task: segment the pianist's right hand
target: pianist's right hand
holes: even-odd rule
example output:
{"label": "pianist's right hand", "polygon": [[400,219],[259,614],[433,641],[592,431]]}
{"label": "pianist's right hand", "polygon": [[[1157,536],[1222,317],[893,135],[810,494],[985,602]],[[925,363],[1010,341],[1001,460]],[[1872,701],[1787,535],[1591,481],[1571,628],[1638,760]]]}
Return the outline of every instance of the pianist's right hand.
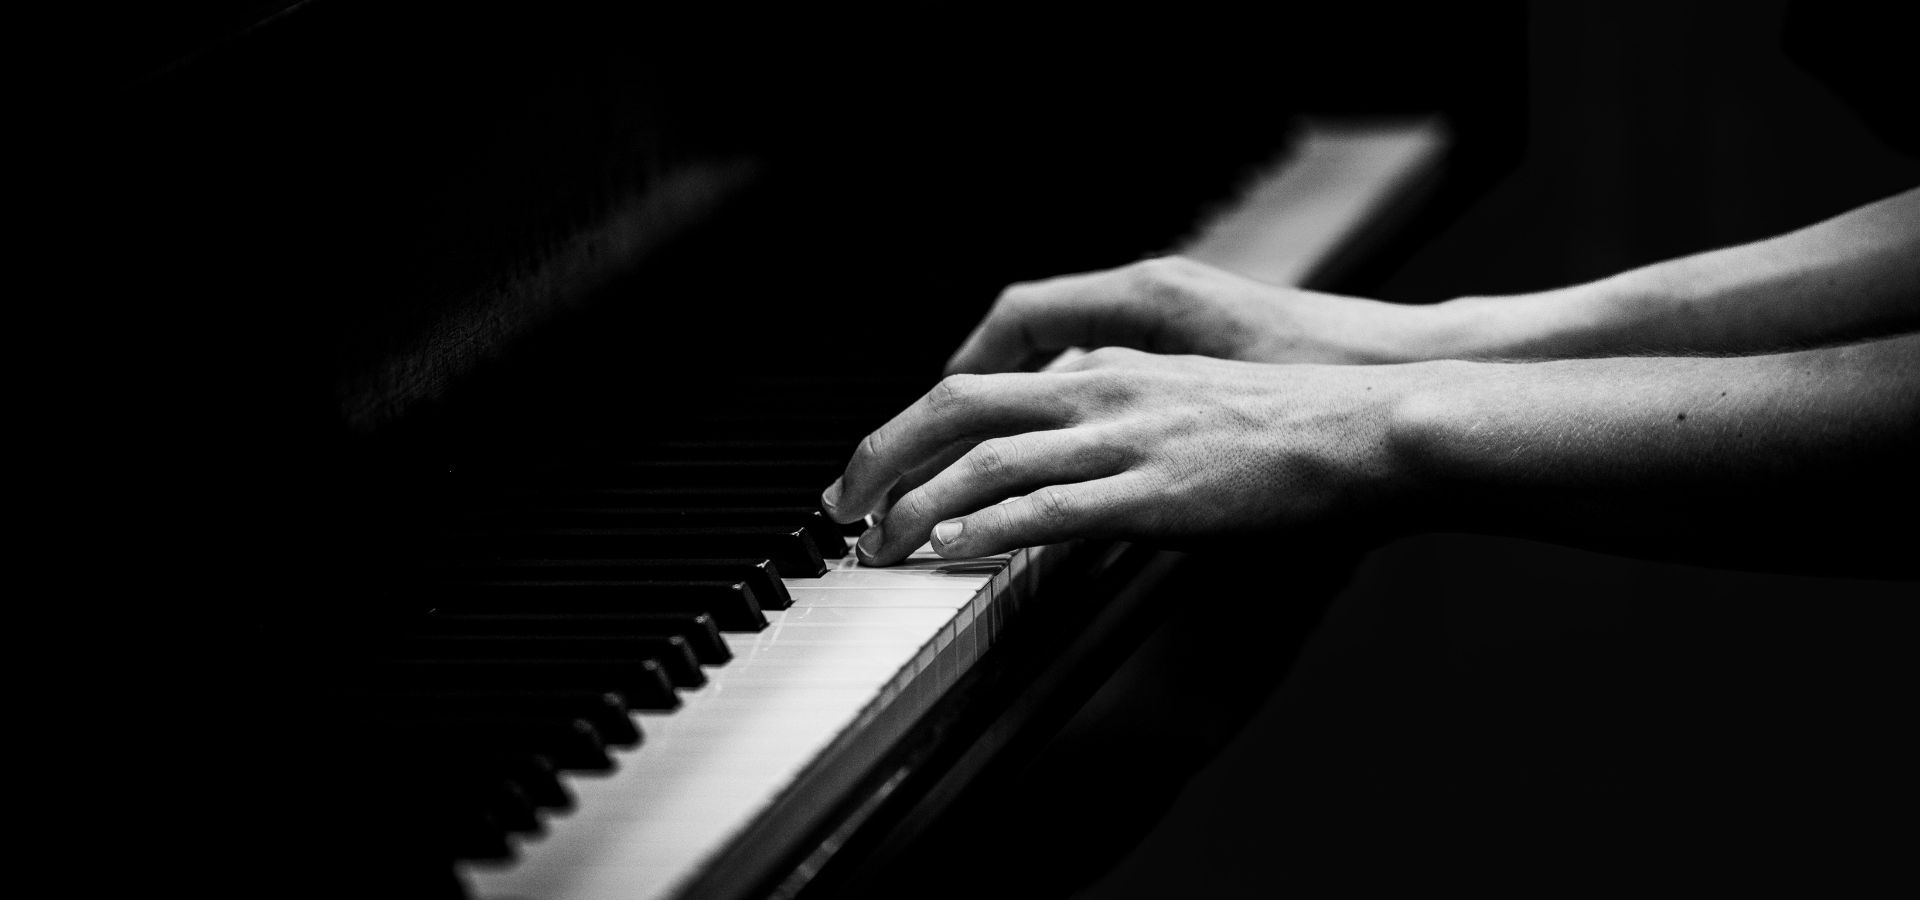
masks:
{"label": "pianist's right hand", "polygon": [[[936,550],[949,557],[976,556],[1081,537],[1152,539],[1168,544],[1252,533],[1374,511],[1378,500],[1399,495],[1389,424],[1391,408],[1418,376],[1407,367],[1281,366],[1198,357],[1158,355],[1109,346],[1048,372],[952,376],[862,442],[841,478],[822,499],[841,522],[884,509],[884,520],[864,533],[856,548],[863,564],[897,563],[933,535]],[[918,470],[932,474],[922,483],[902,477]],[[890,490],[910,488],[887,509]]]}

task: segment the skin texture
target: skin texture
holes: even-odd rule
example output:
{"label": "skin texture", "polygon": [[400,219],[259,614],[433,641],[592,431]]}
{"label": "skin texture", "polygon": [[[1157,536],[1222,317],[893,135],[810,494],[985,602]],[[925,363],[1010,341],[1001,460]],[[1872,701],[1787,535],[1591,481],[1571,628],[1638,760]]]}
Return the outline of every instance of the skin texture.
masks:
{"label": "skin texture", "polygon": [[[960,558],[1078,537],[1115,537],[1176,545],[1334,527],[1491,531],[1666,558],[1798,571],[1882,572],[1887,529],[1872,526],[1871,510],[1916,498],[1911,467],[1920,402],[1920,329],[1920,189],[1781,237],[1659,264],[1557,292],[1410,307],[1274,287],[1178,258],[1010,287],[949,363],[949,378],[865,440],[822,500],[837,520],[884,515],[857,545],[863,563],[890,565],[930,538],[941,555]],[[1033,372],[1039,363],[1072,346],[1104,347],[1053,370]]]}

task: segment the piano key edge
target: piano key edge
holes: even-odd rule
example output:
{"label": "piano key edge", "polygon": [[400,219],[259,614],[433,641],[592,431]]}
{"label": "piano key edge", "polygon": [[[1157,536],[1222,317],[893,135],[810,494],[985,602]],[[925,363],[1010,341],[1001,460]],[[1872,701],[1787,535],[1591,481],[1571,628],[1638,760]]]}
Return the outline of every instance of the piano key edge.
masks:
{"label": "piano key edge", "polygon": [[[1077,542],[1020,550],[965,611],[886,686],[850,726],[815,757],[795,779],[717,853],[664,896],[679,900],[737,900],[748,897],[792,898],[824,871],[856,867],[860,856],[882,843],[899,817],[927,815],[927,790],[963,783],[1038,717],[1050,711],[1052,728],[1063,722],[1105,678],[1084,669],[1074,674],[1080,690],[1028,689],[1037,673],[1058,683],[1089,654],[1061,644],[1099,645],[1118,663],[1134,645],[1115,646],[1112,622],[1140,622],[1145,599],[1181,556],[1118,542]],[[1063,582],[1086,587],[1077,603],[1064,602]],[[1073,634],[1096,618],[1108,625]],[[1048,600],[1034,606],[1044,584]],[[958,627],[971,611],[971,628]],[[935,808],[952,798],[934,797]]]}

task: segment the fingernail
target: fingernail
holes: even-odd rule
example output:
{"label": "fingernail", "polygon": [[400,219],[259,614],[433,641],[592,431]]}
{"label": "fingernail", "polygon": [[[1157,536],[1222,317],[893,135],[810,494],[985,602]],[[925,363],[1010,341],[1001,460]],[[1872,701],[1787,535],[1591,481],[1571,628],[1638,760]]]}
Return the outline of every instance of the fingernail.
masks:
{"label": "fingernail", "polygon": [[950,546],[962,533],[964,526],[962,521],[956,519],[937,524],[933,530],[933,536],[936,542],[944,548]]}
{"label": "fingernail", "polygon": [[832,518],[838,519],[838,507],[842,492],[842,479],[836,479],[822,494],[821,501],[824,511]]}
{"label": "fingernail", "polygon": [[876,524],[864,531],[856,544],[855,550],[858,561],[863,564],[869,564],[874,556],[880,548],[884,538],[882,525]]}

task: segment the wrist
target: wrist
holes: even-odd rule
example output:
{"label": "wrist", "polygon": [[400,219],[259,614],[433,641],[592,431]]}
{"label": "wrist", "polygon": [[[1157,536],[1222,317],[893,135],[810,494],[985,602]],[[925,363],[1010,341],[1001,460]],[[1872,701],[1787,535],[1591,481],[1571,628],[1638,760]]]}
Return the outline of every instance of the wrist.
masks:
{"label": "wrist", "polygon": [[1385,397],[1383,445],[1391,511],[1411,529],[1447,528],[1458,524],[1444,517],[1458,512],[1462,505],[1456,501],[1478,439],[1483,446],[1488,435],[1475,435],[1473,407],[1495,370],[1509,367],[1490,363],[1445,359],[1395,367],[1399,388]]}
{"label": "wrist", "polygon": [[1427,310],[1422,333],[1427,360],[1559,359],[1606,354],[1608,334],[1624,295],[1625,286],[1610,278],[1543,292],[1494,296],[1465,296],[1420,309]]}
{"label": "wrist", "polygon": [[1356,362],[1408,364],[1446,360],[1515,358],[1529,356],[1519,348],[1540,344],[1544,316],[1553,312],[1553,295],[1466,296],[1431,305],[1410,305],[1378,302],[1369,320],[1365,344],[1350,349]]}
{"label": "wrist", "polygon": [[1327,337],[1328,360],[1346,364],[1387,365],[1410,364],[1457,357],[1453,350],[1472,337],[1480,313],[1469,304],[1454,305],[1458,301],[1429,305],[1414,305],[1327,295],[1333,315],[1324,316],[1334,327],[1319,329]]}

